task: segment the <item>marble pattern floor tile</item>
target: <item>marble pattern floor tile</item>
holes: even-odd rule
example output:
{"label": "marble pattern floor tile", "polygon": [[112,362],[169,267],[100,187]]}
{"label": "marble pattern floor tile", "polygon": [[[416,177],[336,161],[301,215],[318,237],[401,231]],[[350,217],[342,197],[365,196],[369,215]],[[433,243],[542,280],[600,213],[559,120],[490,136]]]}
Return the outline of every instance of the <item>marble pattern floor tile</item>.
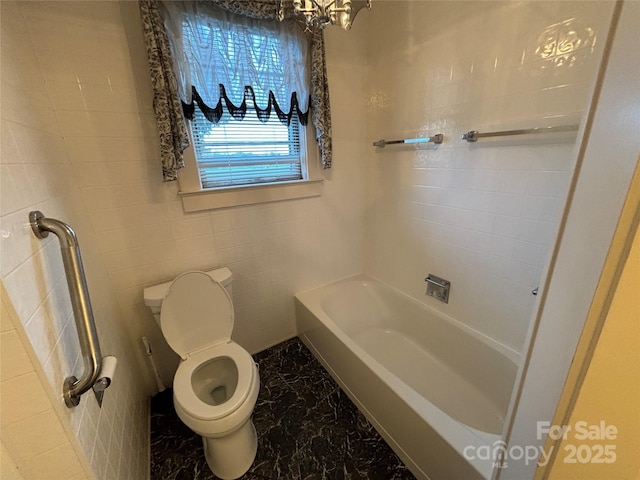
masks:
{"label": "marble pattern floor tile", "polygon": [[[415,478],[298,338],[294,338],[253,356],[259,366],[261,387],[253,418],[258,435],[258,453],[250,470],[240,478],[244,480],[407,480]],[[153,397],[151,404],[151,480],[218,480],[206,464],[202,448],[202,440],[180,421],[174,410],[170,389]]]}

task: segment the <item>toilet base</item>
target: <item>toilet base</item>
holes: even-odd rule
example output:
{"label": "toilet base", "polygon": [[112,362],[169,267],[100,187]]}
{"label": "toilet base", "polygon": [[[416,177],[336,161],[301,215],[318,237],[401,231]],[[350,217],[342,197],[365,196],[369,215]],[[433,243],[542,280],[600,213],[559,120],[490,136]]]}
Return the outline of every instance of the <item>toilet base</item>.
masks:
{"label": "toilet base", "polygon": [[248,471],[252,464],[255,458],[257,450],[257,434],[251,418],[244,425],[237,430],[229,434],[222,437],[212,438],[202,437],[206,461],[210,469],[215,475],[224,480],[233,480],[238,478]]}

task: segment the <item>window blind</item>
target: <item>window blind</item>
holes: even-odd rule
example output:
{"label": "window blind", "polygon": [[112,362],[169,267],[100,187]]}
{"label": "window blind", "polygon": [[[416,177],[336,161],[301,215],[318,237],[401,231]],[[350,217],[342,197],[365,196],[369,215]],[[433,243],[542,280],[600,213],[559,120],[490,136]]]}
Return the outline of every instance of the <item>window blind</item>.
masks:
{"label": "window blind", "polygon": [[301,160],[300,135],[300,122],[292,121],[289,126],[282,124],[276,115],[272,115],[267,122],[263,123],[258,119],[255,109],[248,108],[244,119],[240,121],[234,120],[225,108],[224,121],[215,124],[208,121],[197,107],[191,124],[194,147],[203,189],[296,180],[303,179]]}

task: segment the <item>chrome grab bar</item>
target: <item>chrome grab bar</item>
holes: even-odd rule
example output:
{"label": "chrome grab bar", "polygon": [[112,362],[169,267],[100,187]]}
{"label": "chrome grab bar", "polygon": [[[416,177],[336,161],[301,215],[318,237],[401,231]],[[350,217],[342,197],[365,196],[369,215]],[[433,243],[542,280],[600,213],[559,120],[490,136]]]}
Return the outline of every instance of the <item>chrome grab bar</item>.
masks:
{"label": "chrome grab bar", "polygon": [[444,134],[437,134],[431,137],[422,137],[406,139],[396,140],[389,140],[382,139],[375,142],[371,145],[378,147],[383,148],[387,145],[396,144],[407,144],[428,143],[441,144],[444,140]]}
{"label": "chrome grab bar", "polygon": [[491,132],[481,133],[477,131],[470,131],[461,135],[461,140],[465,140],[469,142],[476,142],[479,138],[503,136],[523,135],[530,134],[550,133],[563,132],[577,131],[579,127],[578,123],[577,124],[565,125],[541,127],[526,129],[522,129]]}
{"label": "chrome grab bar", "polygon": [[84,364],[84,371],[81,377],[70,376],[65,379],[63,389],[63,395],[66,406],[72,408],[79,404],[81,395],[91,389],[98,379],[102,366],[102,357],[87,286],[79,247],[75,233],[71,227],[63,222],[55,219],[47,218],[39,211],[31,211],[29,215],[30,224],[36,237],[42,239],[46,238],[49,232],[54,233],[59,239],[65,272]]}

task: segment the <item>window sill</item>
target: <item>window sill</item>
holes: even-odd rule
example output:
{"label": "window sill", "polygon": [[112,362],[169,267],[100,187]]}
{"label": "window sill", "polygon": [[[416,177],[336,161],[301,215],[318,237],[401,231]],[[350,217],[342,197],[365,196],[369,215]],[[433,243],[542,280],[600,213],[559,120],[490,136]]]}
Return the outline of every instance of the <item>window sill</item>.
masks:
{"label": "window sill", "polygon": [[237,206],[318,196],[322,193],[323,179],[319,180],[308,180],[274,183],[256,186],[242,186],[225,188],[201,190],[190,192],[179,192],[185,213]]}

